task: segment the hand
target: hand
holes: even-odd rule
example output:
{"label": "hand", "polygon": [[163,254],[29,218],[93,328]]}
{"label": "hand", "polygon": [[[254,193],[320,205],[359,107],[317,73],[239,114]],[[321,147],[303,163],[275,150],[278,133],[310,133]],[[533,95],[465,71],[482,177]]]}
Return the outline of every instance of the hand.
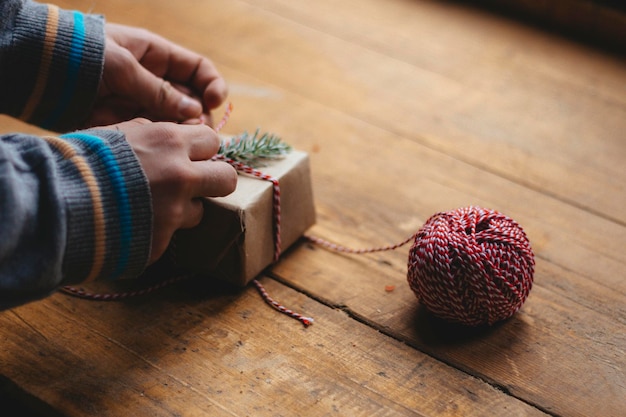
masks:
{"label": "hand", "polygon": [[86,124],[90,126],[106,125],[121,122],[136,117],[144,117],[154,121],[184,121],[190,119],[200,119],[212,126],[210,111],[220,105],[227,97],[227,87],[225,82],[209,59],[184,48],[146,30],[110,23],[105,26],[106,35],[105,56],[103,74],[93,112]]}
{"label": "hand", "polygon": [[217,134],[205,124],[187,125],[171,123],[153,123],[145,119],[136,119],[106,128],[116,128],[125,133],[127,139],[137,156],[148,179],[152,196],[153,216],[153,226],[152,249],[149,263],[156,261],[166,250],[175,231],[181,228],[190,228],[199,224],[203,215],[203,207],[199,197],[214,197],[227,195],[235,190],[237,179],[237,174],[234,168],[227,163],[211,160],[218,150],[220,142]]}

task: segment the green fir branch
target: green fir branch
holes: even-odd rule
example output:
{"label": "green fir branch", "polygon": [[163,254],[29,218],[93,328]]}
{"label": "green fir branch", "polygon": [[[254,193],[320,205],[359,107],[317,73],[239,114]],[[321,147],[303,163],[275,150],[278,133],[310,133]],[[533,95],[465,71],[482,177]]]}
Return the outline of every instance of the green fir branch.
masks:
{"label": "green fir branch", "polygon": [[291,147],[274,134],[268,133],[261,134],[258,128],[253,135],[249,135],[247,131],[229,140],[222,141],[218,152],[226,157],[253,167],[263,166],[263,160],[282,158],[291,151]]}

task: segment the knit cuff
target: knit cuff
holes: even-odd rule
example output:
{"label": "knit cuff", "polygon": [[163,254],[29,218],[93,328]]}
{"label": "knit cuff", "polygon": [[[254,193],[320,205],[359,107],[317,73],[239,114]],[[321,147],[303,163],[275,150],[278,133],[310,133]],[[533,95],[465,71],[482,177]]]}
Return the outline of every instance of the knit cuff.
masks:
{"label": "knit cuff", "polygon": [[8,97],[12,108],[10,114],[23,120],[50,130],[65,131],[75,128],[85,121],[90,113],[95,100],[103,69],[105,40],[103,16],[86,15],[76,11],[64,11],[53,5],[45,5],[27,1],[16,15],[13,36],[12,46],[7,53],[11,58],[12,65],[4,70],[3,81],[9,85]]}
{"label": "knit cuff", "polygon": [[[141,274],[147,265],[151,249],[152,229],[152,204],[148,181],[134,152],[121,132],[109,130],[93,130],[77,131],[60,137],[71,144],[90,169],[75,172],[83,177],[82,190],[75,187],[72,195],[71,188],[66,197],[68,204],[68,232],[67,245],[64,261],[64,276],[69,278],[74,282],[96,279],[112,279],[135,278]],[[85,200],[86,194],[91,201],[89,205]],[[86,233],[89,229],[94,232]],[[85,177],[86,171],[89,178]]]}

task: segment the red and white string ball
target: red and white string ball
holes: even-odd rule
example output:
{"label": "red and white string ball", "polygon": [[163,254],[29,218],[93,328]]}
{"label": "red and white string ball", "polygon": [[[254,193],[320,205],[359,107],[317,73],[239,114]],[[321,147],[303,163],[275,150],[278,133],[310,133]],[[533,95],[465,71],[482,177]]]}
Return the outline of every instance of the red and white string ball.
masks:
{"label": "red and white string ball", "polygon": [[518,311],[527,298],[533,284],[534,256],[528,238],[520,225],[510,218],[496,211],[477,207],[467,207],[433,215],[417,233],[409,253],[408,272],[408,284],[423,306],[434,315],[446,320],[472,326],[489,325],[508,318]]}

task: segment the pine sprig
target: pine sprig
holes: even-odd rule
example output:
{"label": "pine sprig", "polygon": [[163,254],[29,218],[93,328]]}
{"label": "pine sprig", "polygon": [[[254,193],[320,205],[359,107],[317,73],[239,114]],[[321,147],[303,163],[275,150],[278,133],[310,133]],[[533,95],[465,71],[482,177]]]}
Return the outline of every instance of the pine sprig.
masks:
{"label": "pine sprig", "polygon": [[272,159],[277,159],[282,157],[291,151],[291,146],[282,141],[278,136],[270,133],[265,133],[261,134],[258,128],[253,135],[249,135],[247,131],[229,140],[222,141],[218,152],[226,157],[245,164],[252,167],[261,166],[263,160]]}

